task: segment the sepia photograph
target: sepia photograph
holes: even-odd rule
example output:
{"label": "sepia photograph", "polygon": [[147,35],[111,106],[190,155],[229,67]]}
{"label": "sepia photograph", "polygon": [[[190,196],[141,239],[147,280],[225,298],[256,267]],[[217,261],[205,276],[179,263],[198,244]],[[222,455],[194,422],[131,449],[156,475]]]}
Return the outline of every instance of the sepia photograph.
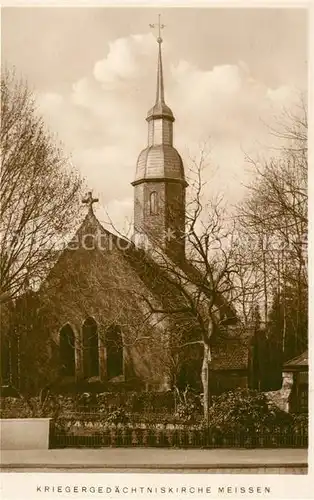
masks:
{"label": "sepia photograph", "polygon": [[[43,2],[35,6],[4,6],[1,10],[1,226],[0,230],[1,278],[1,472],[10,474],[10,484],[18,483],[21,473],[79,473],[141,473],[143,486],[129,485],[116,496],[99,478],[98,495],[114,498],[170,496],[175,498],[237,496],[271,496],[270,486],[263,482],[238,482],[236,490],[225,482],[211,489],[209,475],[308,475],[309,360],[308,333],[308,63],[309,9],[300,7],[138,6],[44,6]],[[36,487],[31,498],[77,493],[73,498],[94,498],[92,486],[45,482],[36,474]],[[170,493],[162,481],[166,473],[185,473]],[[192,473],[207,481],[208,486],[184,486]],[[160,478],[156,487],[148,482],[149,472]]]}

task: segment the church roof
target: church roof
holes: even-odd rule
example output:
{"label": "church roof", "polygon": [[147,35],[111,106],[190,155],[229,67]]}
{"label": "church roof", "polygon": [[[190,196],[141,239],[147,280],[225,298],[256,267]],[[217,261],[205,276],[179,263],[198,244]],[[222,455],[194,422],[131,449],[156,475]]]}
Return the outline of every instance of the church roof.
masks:
{"label": "church roof", "polygon": [[145,179],[154,179],[163,178],[177,180],[185,183],[183,162],[177,150],[171,146],[163,144],[156,145],[145,148],[140,154],[138,158],[135,178],[134,182]]}
{"label": "church roof", "polygon": [[[46,279],[47,284],[52,276],[53,280],[59,275],[58,281],[62,280],[68,268],[64,269],[64,265],[70,252],[74,250],[79,250],[87,268],[85,273],[89,274],[88,265],[90,258],[88,250],[91,248],[96,248],[101,251],[97,253],[105,255],[114,252],[116,257],[122,262],[126,263],[128,267],[140,280],[144,286],[162,305],[165,310],[174,309],[178,309],[178,304],[182,304],[184,299],[177,287],[173,285],[172,281],[167,275],[167,269],[162,267],[151,255],[128,240],[116,235],[104,228],[95,215],[90,205],[88,212],[82,223],[74,236],[60,255],[57,261]],[[217,297],[222,317],[231,318],[231,323],[234,319],[234,312],[224,299],[223,297]],[[187,283],[189,280],[189,274],[195,284],[195,275],[191,275],[193,272],[193,266],[186,261],[180,264],[181,271],[187,276]],[[41,289],[45,289],[45,284],[43,283]],[[87,249],[84,253],[84,244]],[[99,269],[99,277],[102,273]],[[195,269],[194,274],[198,272]],[[124,289],[126,285],[124,280]],[[206,289],[204,293],[206,296]]]}
{"label": "church roof", "polygon": [[154,118],[166,118],[172,120],[170,121],[174,121],[174,117],[172,112],[170,108],[166,104],[164,101],[159,100],[148,112],[146,120],[148,121]]}

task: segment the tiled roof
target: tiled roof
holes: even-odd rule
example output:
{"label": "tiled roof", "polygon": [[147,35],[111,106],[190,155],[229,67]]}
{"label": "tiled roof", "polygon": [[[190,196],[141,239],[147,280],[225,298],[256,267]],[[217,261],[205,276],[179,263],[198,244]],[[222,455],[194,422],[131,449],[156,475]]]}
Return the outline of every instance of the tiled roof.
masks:
{"label": "tiled roof", "polygon": [[163,101],[159,101],[161,102],[158,102],[148,111],[147,118],[148,119],[156,117],[162,117],[170,119],[171,121],[175,121],[174,120],[173,114],[170,108]]}
{"label": "tiled roof", "polygon": [[292,369],[294,368],[298,369],[298,368],[302,369],[302,367],[308,367],[308,350],[307,350],[300,355],[290,360],[285,363],[283,368],[285,369],[288,368]]}
{"label": "tiled roof", "polygon": [[[57,283],[61,279],[64,268],[67,262],[67,254],[72,253],[76,249],[81,251],[84,235],[96,236],[95,242],[101,243],[101,248],[104,254],[114,253],[117,260],[123,264],[127,264],[128,268],[134,272],[144,285],[156,298],[160,299],[166,310],[173,308],[177,308],[184,298],[181,293],[171,282],[166,276],[167,270],[162,268],[156,260],[149,254],[129,242],[105,229],[96,217],[94,213],[88,213],[72,240],[69,242],[68,246],[61,254],[53,269],[50,272],[44,284],[43,282],[42,291],[49,288],[51,279]],[[247,361],[243,360],[243,355],[240,347],[230,350],[234,353],[228,355],[229,363],[232,368],[238,369],[238,366],[247,365]],[[234,312],[223,299],[223,297],[218,296],[217,301],[223,317],[230,318],[234,318]],[[89,260],[90,256],[88,251],[81,253],[81,258],[80,265],[84,265],[89,266]],[[187,276],[192,272],[193,266],[186,263],[180,268]],[[194,275],[190,281],[197,283],[198,281]],[[124,279],[122,275],[117,275],[117,280]],[[122,283],[120,289],[125,289],[125,282]]]}
{"label": "tiled roof", "polygon": [[210,367],[213,370],[240,370],[248,368],[249,356],[249,342],[245,342],[241,340],[235,341],[225,341],[218,344],[212,346],[212,361]]}
{"label": "tiled roof", "polygon": [[150,179],[161,178],[174,179],[185,183],[184,170],[182,160],[179,154],[175,148],[169,145],[163,144],[151,146],[144,149],[140,154],[138,158],[136,170],[135,180],[134,182],[144,179]]}

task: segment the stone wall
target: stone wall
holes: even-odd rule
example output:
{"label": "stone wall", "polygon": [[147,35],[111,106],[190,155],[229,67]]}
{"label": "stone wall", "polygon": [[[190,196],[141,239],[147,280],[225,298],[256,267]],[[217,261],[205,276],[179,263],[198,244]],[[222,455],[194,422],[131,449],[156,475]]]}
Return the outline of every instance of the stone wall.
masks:
{"label": "stone wall", "polygon": [[284,411],[289,412],[290,410],[290,399],[294,381],[292,372],[283,372],[283,380],[281,389],[277,391],[266,392],[266,396],[274,403],[275,403],[277,407]]}

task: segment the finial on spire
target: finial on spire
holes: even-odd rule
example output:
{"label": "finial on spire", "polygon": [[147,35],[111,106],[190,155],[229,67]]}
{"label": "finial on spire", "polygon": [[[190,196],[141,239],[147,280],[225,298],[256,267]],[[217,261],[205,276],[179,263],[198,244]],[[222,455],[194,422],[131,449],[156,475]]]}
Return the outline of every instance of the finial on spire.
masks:
{"label": "finial on spire", "polygon": [[158,34],[157,41],[159,45],[163,42],[163,40],[161,36],[161,30],[166,26],[163,24],[161,24],[160,17],[161,19],[161,14],[158,14],[158,25],[157,23],[153,24],[149,24],[150,27],[156,29],[154,28],[158,28]]}
{"label": "finial on spire", "polygon": [[92,191],[89,191],[85,197],[85,198],[82,199],[82,203],[87,205],[88,207],[88,211],[91,213],[93,213],[93,203],[95,203],[99,201],[99,199],[97,198],[93,198],[92,193]]}

